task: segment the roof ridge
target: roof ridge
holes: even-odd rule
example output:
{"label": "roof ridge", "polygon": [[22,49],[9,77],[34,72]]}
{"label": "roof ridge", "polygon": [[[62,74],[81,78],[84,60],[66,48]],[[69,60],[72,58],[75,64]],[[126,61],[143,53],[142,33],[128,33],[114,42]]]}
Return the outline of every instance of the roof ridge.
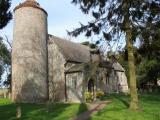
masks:
{"label": "roof ridge", "polygon": [[50,37],[53,37],[58,39],[62,41],[69,42],[69,43],[79,45],[86,48],[86,49],[90,50],[91,49],[87,46],[83,45],[84,44],[74,42],[64,38],[59,37],[54,35],[48,34]]}
{"label": "roof ridge", "polygon": [[62,55],[63,54],[67,61],[82,62],[82,63],[84,62],[88,62],[90,59],[90,53],[89,48],[88,48],[85,46],[81,44],[77,43],[76,43],[72,41],[67,40],[53,35],[49,35],[49,39],[48,43],[51,44],[55,43],[61,51]]}

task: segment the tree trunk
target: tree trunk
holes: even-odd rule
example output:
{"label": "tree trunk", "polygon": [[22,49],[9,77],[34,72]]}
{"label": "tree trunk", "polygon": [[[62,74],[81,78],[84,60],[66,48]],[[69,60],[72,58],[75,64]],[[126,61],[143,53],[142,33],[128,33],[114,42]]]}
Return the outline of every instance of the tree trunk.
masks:
{"label": "tree trunk", "polygon": [[130,1],[126,1],[126,4],[124,4],[125,12],[124,17],[124,21],[126,36],[126,43],[128,54],[128,61],[129,71],[129,75],[130,91],[131,100],[130,103],[130,109],[133,110],[137,110],[139,108],[138,105],[138,96],[137,94],[136,79],[135,67],[134,60],[134,54],[133,47],[132,34],[132,30],[130,22],[130,16],[129,9],[131,6],[131,5]]}
{"label": "tree trunk", "polygon": [[127,27],[126,34],[126,40],[128,53],[128,57],[129,73],[130,89],[131,100],[130,103],[130,109],[133,110],[137,110],[139,108],[138,105],[138,98],[137,94],[136,79],[135,67],[134,60],[134,53],[133,48],[132,35],[130,27],[128,23],[130,22],[126,23],[126,29]]}

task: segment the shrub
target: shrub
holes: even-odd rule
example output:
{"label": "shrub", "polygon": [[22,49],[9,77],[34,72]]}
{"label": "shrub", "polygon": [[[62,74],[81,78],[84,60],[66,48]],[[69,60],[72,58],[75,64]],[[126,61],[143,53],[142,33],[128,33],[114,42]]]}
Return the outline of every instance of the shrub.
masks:
{"label": "shrub", "polygon": [[91,102],[93,99],[93,94],[90,92],[85,92],[85,97],[87,102]]}
{"label": "shrub", "polygon": [[[85,97],[87,102],[89,102],[93,101],[93,93],[89,92],[85,92]],[[104,92],[100,90],[99,89],[96,93],[96,98],[102,98],[104,96]]]}
{"label": "shrub", "polygon": [[99,98],[103,97],[104,96],[104,92],[100,90],[99,89],[96,93],[96,97]]}

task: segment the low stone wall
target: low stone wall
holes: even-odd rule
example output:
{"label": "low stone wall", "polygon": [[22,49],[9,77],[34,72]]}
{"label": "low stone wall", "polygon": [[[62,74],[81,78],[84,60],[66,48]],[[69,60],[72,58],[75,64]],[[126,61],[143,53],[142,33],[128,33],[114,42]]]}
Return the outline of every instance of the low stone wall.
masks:
{"label": "low stone wall", "polygon": [[7,89],[0,89],[0,98],[10,98],[11,95],[10,94],[9,90]]}

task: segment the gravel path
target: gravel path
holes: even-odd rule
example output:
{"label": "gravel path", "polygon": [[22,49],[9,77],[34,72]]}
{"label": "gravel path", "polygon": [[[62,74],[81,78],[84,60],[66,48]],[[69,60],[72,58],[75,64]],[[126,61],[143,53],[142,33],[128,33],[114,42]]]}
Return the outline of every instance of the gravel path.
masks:
{"label": "gravel path", "polygon": [[88,108],[89,110],[83,113],[82,113],[74,118],[70,119],[73,120],[88,120],[86,119],[90,118],[90,116],[96,113],[104,108],[107,104],[111,103],[111,101],[101,101],[103,102],[96,103],[92,103],[86,104],[90,107]]}

